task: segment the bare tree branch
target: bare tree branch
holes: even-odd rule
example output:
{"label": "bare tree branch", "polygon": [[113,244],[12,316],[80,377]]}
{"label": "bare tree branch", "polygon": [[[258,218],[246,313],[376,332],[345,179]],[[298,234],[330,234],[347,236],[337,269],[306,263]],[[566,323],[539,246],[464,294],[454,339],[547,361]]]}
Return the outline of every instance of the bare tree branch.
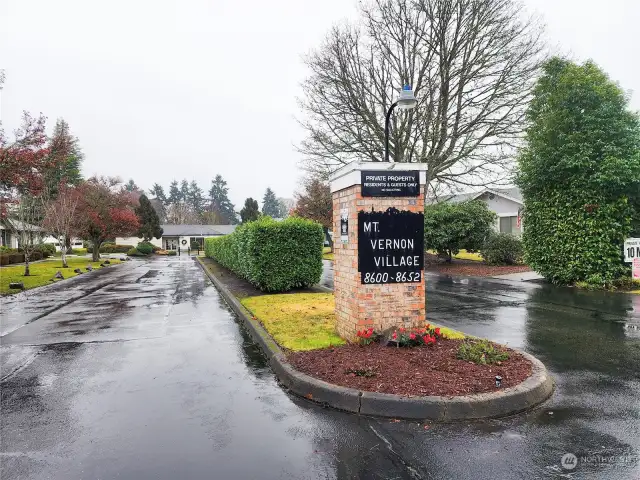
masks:
{"label": "bare tree branch", "polygon": [[397,162],[419,162],[428,164],[430,180],[471,185],[487,185],[508,176],[515,148],[520,141],[525,121],[524,112],[544,54],[544,46],[541,40],[542,29],[534,19],[521,17],[522,5],[515,0],[373,0],[361,6],[361,24],[333,27],[321,47],[305,59],[312,73],[303,84],[304,97],[298,100],[305,116],[301,123],[308,135],[298,148],[304,156],[303,165],[311,174],[326,176],[340,166],[355,160],[378,161],[383,159],[385,113],[404,84],[411,84],[418,100],[417,109],[397,112],[393,117],[390,138],[390,157]]}

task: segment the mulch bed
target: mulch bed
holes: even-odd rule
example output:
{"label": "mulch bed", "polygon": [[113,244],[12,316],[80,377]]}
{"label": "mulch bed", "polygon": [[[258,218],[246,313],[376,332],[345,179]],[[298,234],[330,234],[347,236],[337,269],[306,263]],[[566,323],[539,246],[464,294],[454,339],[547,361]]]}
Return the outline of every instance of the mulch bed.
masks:
{"label": "mulch bed", "polygon": [[524,265],[506,266],[493,266],[487,265],[482,262],[462,259],[453,259],[451,264],[435,255],[427,253],[425,255],[425,271],[455,275],[474,276],[493,276],[507,274],[526,272],[531,270],[528,266]]}
{"label": "mulch bed", "polygon": [[[530,376],[532,371],[532,364],[521,355],[513,351],[509,351],[511,357],[500,365],[478,365],[474,363],[457,359],[456,354],[461,340],[447,340],[441,339],[434,345],[409,348],[399,348],[386,346],[376,343],[366,346],[352,344],[326,349],[301,352],[293,352],[288,355],[289,362],[297,369],[311,376],[336,385],[367,391],[395,394],[407,396],[427,396],[431,395],[452,396],[490,392],[498,390],[495,384],[495,375],[502,376],[502,389],[517,385]],[[354,371],[367,372],[368,376],[357,375]]]}

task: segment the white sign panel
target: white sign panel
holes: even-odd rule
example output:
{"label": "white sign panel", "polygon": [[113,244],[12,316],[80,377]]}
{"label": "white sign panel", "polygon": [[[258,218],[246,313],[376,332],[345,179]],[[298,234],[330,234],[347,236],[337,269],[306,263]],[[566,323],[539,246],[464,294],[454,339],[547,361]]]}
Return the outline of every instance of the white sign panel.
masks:
{"label": "white sign panel", "polygon": [[341,242],[344,243],[348,243],[349,238],[348,237],[348,213],[349,213],[348,209],[341,209],[341,220],[340,224]]}
{"label": "white sign panel", "polygon": [[624,258],[625,262],[630,263],[632,262],[634,258],[640,258],[640,238],[629,238],[625,240],[623,249],[624,251]]}

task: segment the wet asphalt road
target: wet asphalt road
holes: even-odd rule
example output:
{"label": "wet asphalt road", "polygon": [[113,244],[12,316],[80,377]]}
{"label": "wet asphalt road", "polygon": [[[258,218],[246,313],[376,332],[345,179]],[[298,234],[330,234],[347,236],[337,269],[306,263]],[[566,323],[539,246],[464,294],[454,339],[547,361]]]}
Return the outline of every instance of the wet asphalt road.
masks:
{"label": "wet asphalt road", "polygon": [[[56,285],[2,302],[0,359],[2,371],[1,478],[132,479],[432,478],[437,479],[640,478],[640,296],[591,294],[543,286],[428,277],[428,317],[434,321],[526,349],[546,362],[559,385],[552,399],[533,411],[504,419],[444,425],[369,419],[324,409],[286,394],[279,386],[264,359],[192,259],[184,257],[131,262],[75,281],[68,290]],[[580,463],[571,473],[560,468],[560,457],[569,451],[579,456],[603,456],[607,462]]]}

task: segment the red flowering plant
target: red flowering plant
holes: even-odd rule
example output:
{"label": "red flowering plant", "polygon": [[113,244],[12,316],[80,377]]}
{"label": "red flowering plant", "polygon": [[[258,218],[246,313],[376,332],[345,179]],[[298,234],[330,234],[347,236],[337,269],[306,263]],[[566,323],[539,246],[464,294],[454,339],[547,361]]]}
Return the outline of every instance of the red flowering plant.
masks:
{"label": "red flowering plant", "polygon": [[391,341],[395,343],[397,347],[414,347],[423,345],[428,346],[436,343],[437,339],[442,337],[440,332],[440,328],[435,328],[428,324],[425,327],[409,329],[401,328],[394,330],[391,336]]}
{"label": "red flowering plant", "polygon": [[[423,345],[427,346],[435,344],[437,340],[442,338],[440,328],[432,327],[429,323],[424,327],[407,329],[402,327],[392,331],[388,342],[398,347],[414,347]],[[379,341],[383,338],[384,334],[376,331],[372,328],[356,332],[357,336],[361,344],[366,345]]]}
{"label": "red flowering plant", "polygon": [[381,334],[377,332],[372,328],[371,328],[360,331],[357,332],[357,336],[363,345],[368,345],[372,343],[376,342],[381,338]]}

